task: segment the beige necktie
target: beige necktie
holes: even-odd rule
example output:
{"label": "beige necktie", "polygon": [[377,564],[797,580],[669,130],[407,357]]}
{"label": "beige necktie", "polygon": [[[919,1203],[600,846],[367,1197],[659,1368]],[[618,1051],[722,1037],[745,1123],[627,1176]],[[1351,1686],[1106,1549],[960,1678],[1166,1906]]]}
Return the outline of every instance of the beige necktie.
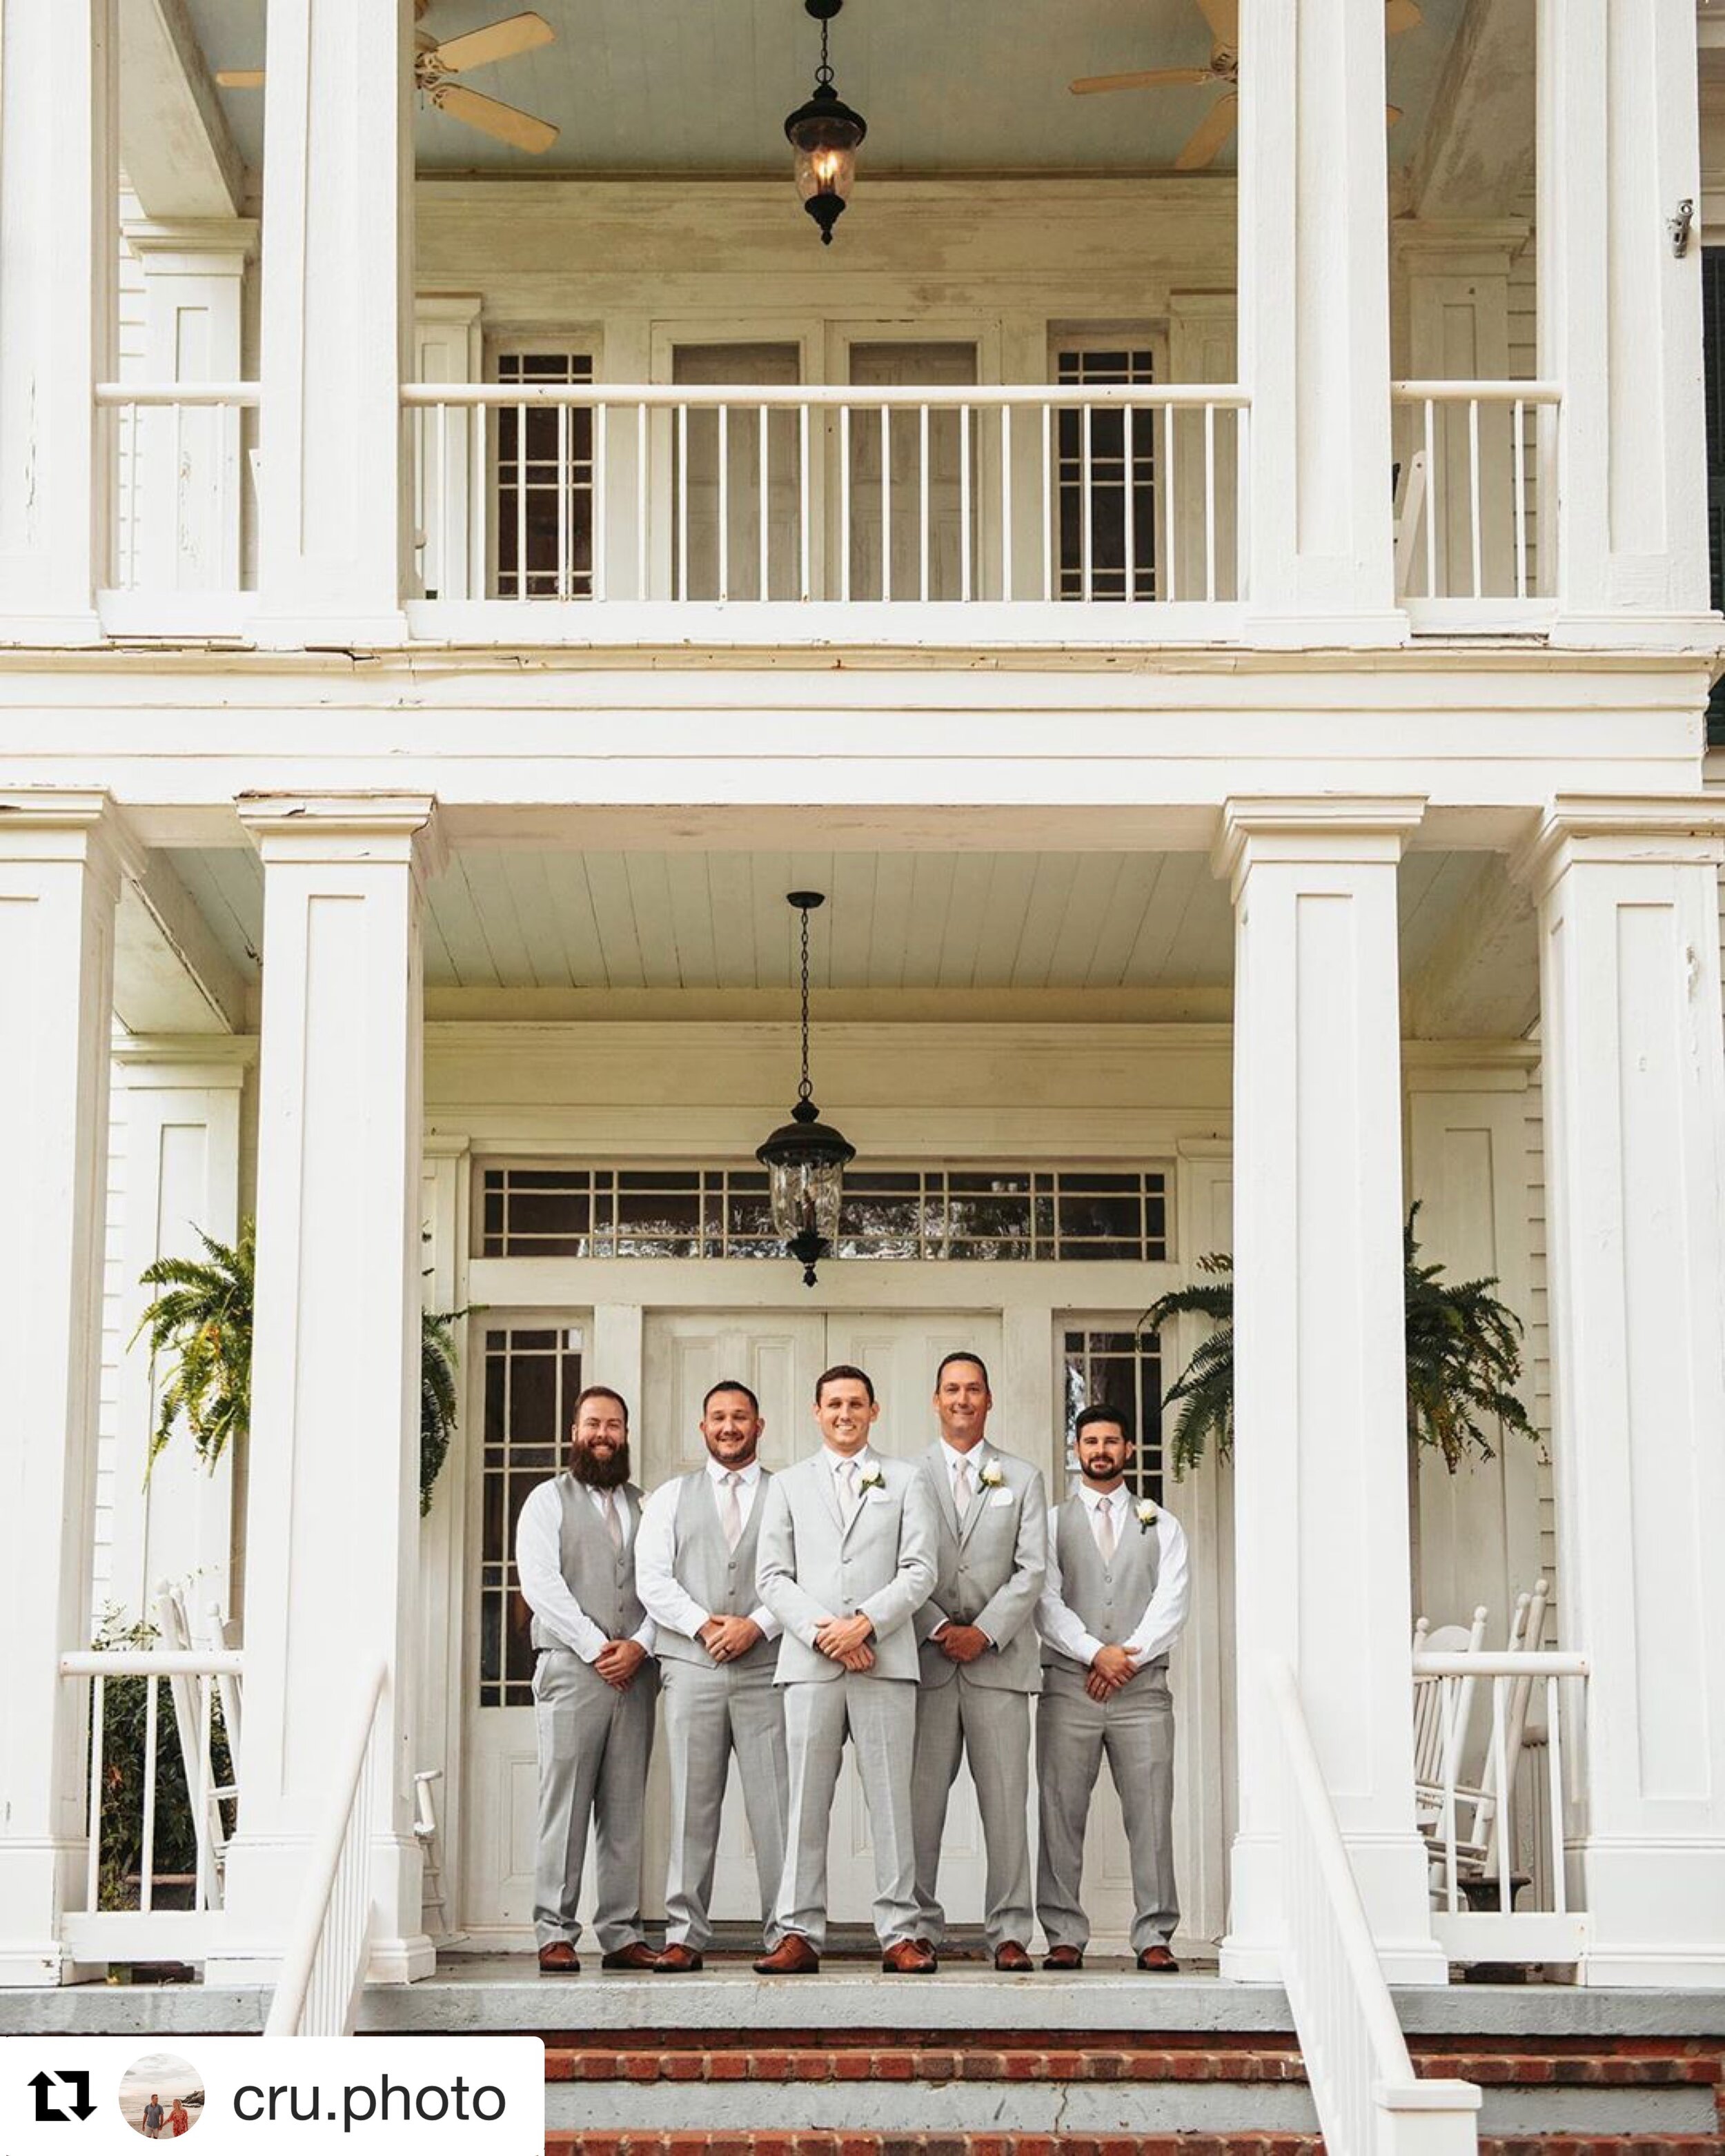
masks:
{"label": "beige necktie", "polygon": [[1117,1540],[1112,1503],[1105,1497],[1096,1507],[1096,1537],[1099,1551],[1105,1567],[1111,1565],[1117,1547]]}
{"label": "beige necktie", "polygon": [[841,1464],[845,1510],[846,1523],[855,1517],[860,1504],[860,1493],[858,1486],[858,1466],[855,1459],[846,1459]]}
{"label": "beige necktie", "polygon": [[968,1508],[972,1495],[970,1462],[968,1458],[961,1458],[957,1466],[954,1478],[954,1497],[955,1507],[961,1521]]}
{"label": "beige necktie", "polygon": [[741,1477],[736,1471],[730,1471],[724,1477],[720,1511],[721,1527],[729,1550],[734,1553],[742,1532],[739,1492]]}
{"label": "beige necktie", "polygon": [[624,1547],[623,1523],[617,1507],[614,1491],[607,1489],[603,1495],[603,1510],[606,1527],[614,1548],[620,1553]]}

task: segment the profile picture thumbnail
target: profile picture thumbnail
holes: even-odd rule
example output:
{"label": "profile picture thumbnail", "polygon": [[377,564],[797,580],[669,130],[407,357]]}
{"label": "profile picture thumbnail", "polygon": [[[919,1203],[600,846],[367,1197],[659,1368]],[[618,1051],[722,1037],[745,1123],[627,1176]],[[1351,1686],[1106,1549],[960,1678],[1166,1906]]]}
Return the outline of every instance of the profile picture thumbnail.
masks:
{"label": "profile picture thumbnail", "polygon": [[198,2071],[184,2057],[168,2052],[154,2052],[141,2056],[127,2070],[119,2085],[118,2099],[122,2117],[133,2129],[147,2139],[169,2141],[182,2137],[202,2118],[206,2093]]}

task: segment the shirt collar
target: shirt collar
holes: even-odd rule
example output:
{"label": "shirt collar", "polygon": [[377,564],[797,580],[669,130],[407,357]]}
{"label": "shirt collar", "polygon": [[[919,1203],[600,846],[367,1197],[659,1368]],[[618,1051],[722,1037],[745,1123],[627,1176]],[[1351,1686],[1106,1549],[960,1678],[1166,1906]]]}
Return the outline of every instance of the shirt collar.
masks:
{"label": "shirt collar", "polygon": [[835,1476],[840,1475],[846,1465],[854,1462],[860,1474],[865,1471],[874,1462],[875,1459],[871,1446],[866,1445],[858,1452],[849,1455],[841,1455],[830,1447],[824,1447],[830,1469]]}
{"label": "shirt collar", "polygon": [[1080,1491],[1081,1501],[1093,1512],[1106,1504],[1117,1510],[1125,1504],[1127,1497],[1127,1488],[1123,1481],[1108,1493],[1097,1492],[1088,1486],[1081,1486]]}
{"label": "shirt collar", "polygon": [[744,1486],[752,1488],[762,1472],[757,1457],[742,1468],[735,1471],[728,1469],[710,1455],[706,1463],[706,1471],[716,1487],[722,1485],[727,1475],[734,1471],[739,1476]]}
{"label": "shirt collar", "polygon": [[955,1475],[961,1463],[968,1463],[977,1474],[990,1456],[991,1448],[985,1437],[967,1451],[962,1451],[951,1445],[943,1435],[939,1440],[949,1475]]}

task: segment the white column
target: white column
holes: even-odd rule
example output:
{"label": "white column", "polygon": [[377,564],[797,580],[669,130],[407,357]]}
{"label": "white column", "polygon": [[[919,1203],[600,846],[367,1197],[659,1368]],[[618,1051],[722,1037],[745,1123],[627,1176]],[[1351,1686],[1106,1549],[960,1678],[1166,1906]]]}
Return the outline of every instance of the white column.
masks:
{"label": "white column", "polygon": [[1538,173],[1540,374],[1563,386],[1562,419],[1547,433],[1540,551],[1543,581],[1558,599],[1560,633],[1567,642],[1623,643],[1706,633],[1692,618],[1709,606],[1699,225],[1681,259],[1676,257],[1666,225],[1684,199],[1702,207],[1694,0],[1649,0],[1632,8],[1604,0],[1538,0]]}
{"label": "white column", "polygon": [[134,1337],[144,1309],[157,1291],[141,1281],[145,1268],[162,1256],[203,1258],[198,1230],[231,1245],[239,1229],[242,1096],[258,1046],[254,1038],[177,1037],[129,1041],[115,1052],[115,1075],[124,1123],[125,1194],[120,1243],[120,1312],[110,1591],[115,1600],[132,1614],[152,1617],[155,1590],[163,1580],[187,1583],[192,1613],[201,1621],[213,1602],[228,1614],[234,1460],[228,1450],[212,1471],[200,1463],[189,1436],[181,1430],[149,1470],[162,1373],[152,1378],[148,1339]]}
{"label": "white column", "polygon": [[380,1661],[388,1675],[372,1768],[377,1779],[372,1976],[401,1981],[429,1972],[433,1954],[420,1928],[420,1856],[411,1831],[408,1738],[417,1615],[422,1094],[421,882],[439,864],[433,803],[424,797],[242,800],[239,806],[265,863],[264,974],[259,1086],[257,1296],[247,1515],[246,1715],[241,1832],[229,1858],[228,1900],[233,1937],[222,1973],[265,1969],[278,1959],[301,1887],[307,1850],[329,1804],[330,1744],[354,1714],[359,1688]]}
{"label": "white column", "polygon": [[[137,414],[133,453],[141,458],[137,489],[139,521],[133,581],[151,590],[239,591],[241,588],[245,417],[234,410],[160,408]],[[250,219],[131,220],[125,238],[144,269],[146,313],[143,376],[151,382],[235,382],[245,380],[244,305],[245,275],[256,252],[258,225]]]}
{"label": "white column", "polygon": [[1408,624],[1395,608],[1393,586],[1384,28],[1382,0],[1242,0],[1239,182],[1240,345],[1243,382],[1252,397],[1242,515],[1248,520],[1249,632],[1261,642],[1358,645],[1404,641]]}
{"label": "white column", "polygon": [[98,447],[107,434],[94,408],[94,383],[112,376],[117,248],[113,0],[4,0],[0,10],[0,644],[83,644],[99,639],[94,592],[108,580],[109,474]]}
{"label": "white column", "polygon": [[0,1578],[0,1984],[49,1984],[80,1974],[64,1964],[58,1939],[61,1912],[84,1906],[85,1691],[59,1677],[59,1655],[89,1645],[115,917],[124,843],[104,794],[0,794],[0,1007],[15,1016],[0,1063],[0,1127],[8,1134],[7,1229],[0,1238],[0,1305],[8,1328],[5,1414],[0,1416],[0,1519],[6,1521],[7,1556]]}
{"label": "white column", "polygon": [[1225,807],[1216,866],[1230,878],[1236,912],[1235,1069],[1235,1556],[1240,1809],[1223,1974],[1266,1979],[1281,1973],[1278,1753],[1261,1675],[1272,1653],[1293,1661],[1308,1722],[1386,1973],[1398,1981],[1443,1983],[1446,1964],[1430,1932],[1425,1851],[1414,1825],[1409,1640],[1411,1626],[1401,1239],[1402,1204],[1397,863],[1424,808],[1416,799],[1235,801]]}
{"label": "white column", "polygon": [[413,12],[410,0],[272,0],[268,11],[261,340],[263,399],[258,639],[264,645],[397,644],[406,639],[401,586],[410,542],[406,425],[399,399],[411,340]]}
{"label": "white column", "polygon": [[1589,1983],[1712,1988],[1725,1983],[1725,1614],[1717,1590],[1717,1524],[1725,1515],[1725,1055],[1722,1038],[1717,869],[1725,855],[1725,804],[1701,801],[1558,798],[1520,865],[1538,895],[1553,1324],[1553,1454],[1564,1645],[1589,1656],[1584,1802],[1575,1820],[1588,1941],[1581,1973]]}

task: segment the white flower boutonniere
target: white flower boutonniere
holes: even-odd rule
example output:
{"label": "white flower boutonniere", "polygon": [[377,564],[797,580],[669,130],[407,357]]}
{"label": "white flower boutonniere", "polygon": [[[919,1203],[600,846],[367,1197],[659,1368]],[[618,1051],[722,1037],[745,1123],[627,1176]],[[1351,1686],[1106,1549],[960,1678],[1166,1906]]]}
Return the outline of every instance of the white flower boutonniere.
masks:
{"label": "white flower boutonniere", "polygon": [[870,1491],[886,1488],[886,1479],[883,1470],[878,1463],[871,1462],[865,1469],[860,1478],[859,1486],[860,1491],[865,1493]]}
{"label": "white flower boutonniere", "polygon": [[978,1479],[980,1486],[983,1490],[994,1490],[1004,1486],[1005,1480],[1004,1471],[997,1460],[989,1459],[980,1470]]}
{"label": "white flower boutonniere", "polygon": [[1136,1514],[1141,1533],[1147,1532],[1155,1523],[1159,1515],[1159,1509],[1153,1502],[1147,1498],[1139,1501],[1136,1507]]}

